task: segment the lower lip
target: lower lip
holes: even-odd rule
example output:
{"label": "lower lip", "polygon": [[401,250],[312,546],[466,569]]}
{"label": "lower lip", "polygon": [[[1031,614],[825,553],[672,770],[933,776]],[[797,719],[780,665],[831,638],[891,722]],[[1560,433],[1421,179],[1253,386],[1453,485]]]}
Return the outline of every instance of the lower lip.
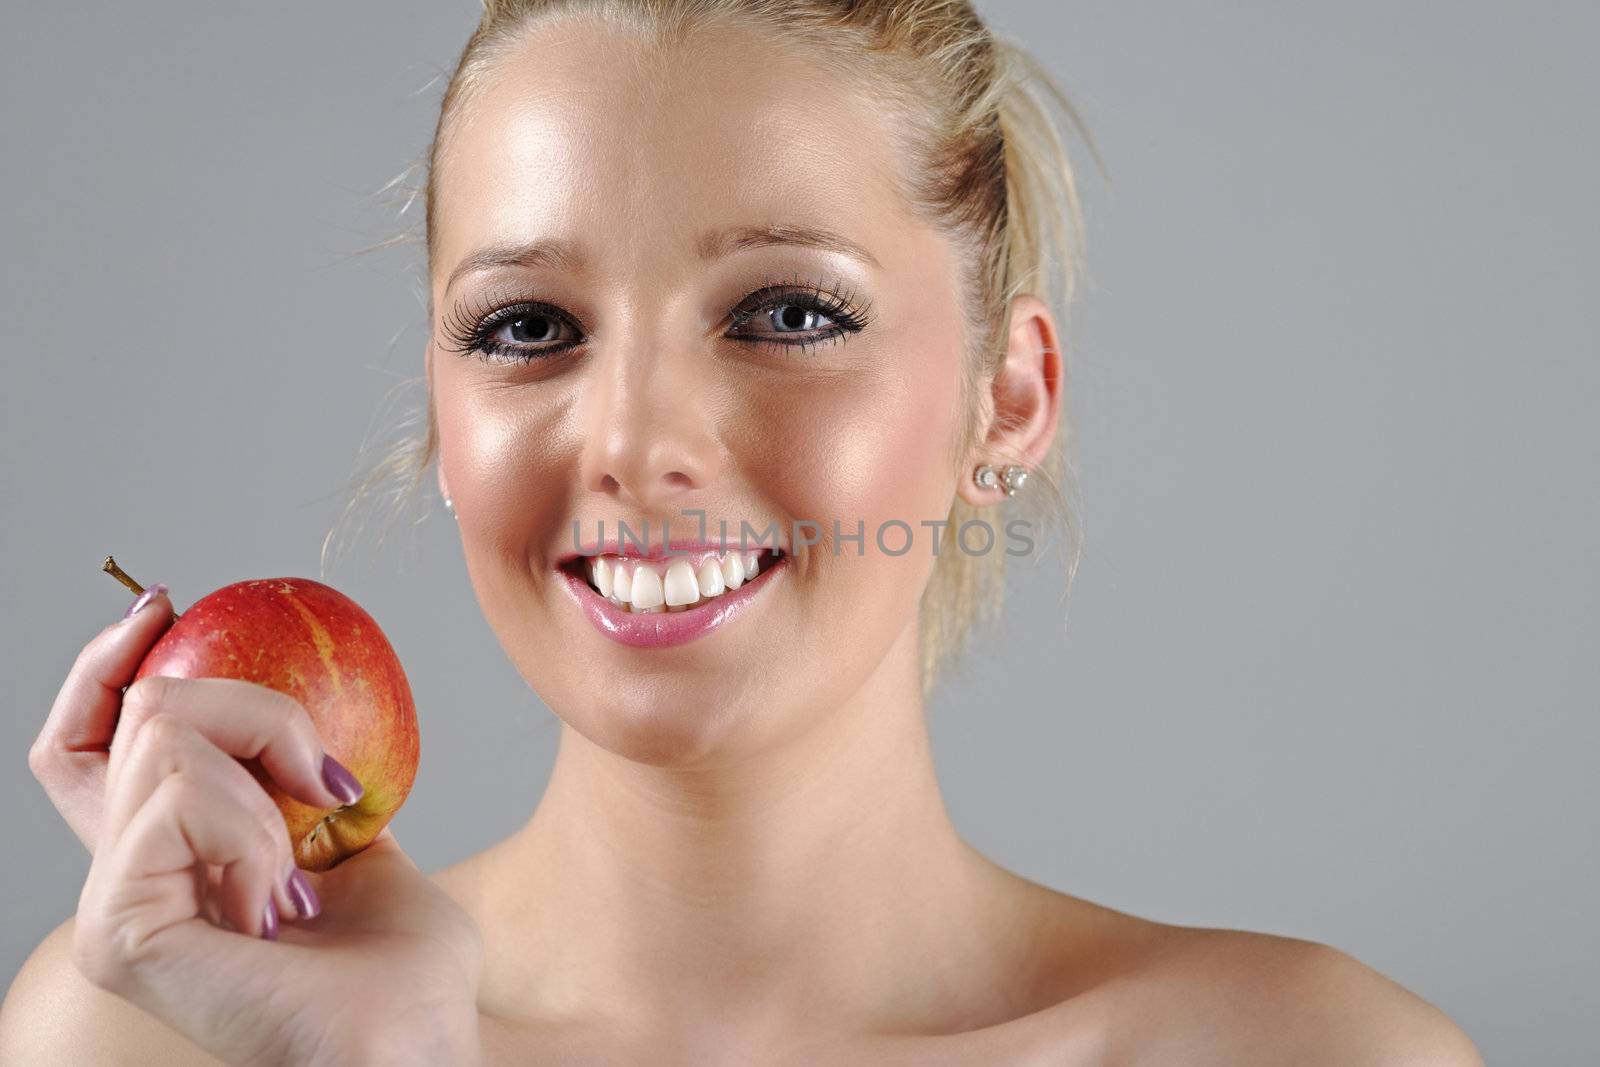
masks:
{"label": "lower lip", "polygon": [[621,644],[636,648],[661,648],[686,644],[727,624],[744,612],[754,598],[787,570],[789,559],[785,556],[736,590],[724,593],[698,606],[675,612],[636,613],[625,610],[599,594],[582,578],[564,569],[557,570],[578,606],[598,631]]}

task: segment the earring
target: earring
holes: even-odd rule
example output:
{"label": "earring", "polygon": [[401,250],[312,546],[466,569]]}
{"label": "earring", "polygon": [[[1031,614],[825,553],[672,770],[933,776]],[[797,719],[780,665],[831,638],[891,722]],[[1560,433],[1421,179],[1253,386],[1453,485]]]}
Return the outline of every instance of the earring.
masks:
{"label": "earring", "polygon": [[992,489],[997,487],[999,483],[998,475],[994,468],[987,464],[983,464],[974,469],[974,482],[982,489]]}
{"label": "earring", "polygon": [[443,499],[444,505],[447,511],[454,517],[456,517],[456,513],[454,508],[452,499],[446,495]]}
{"label": "earring", "polygon": [[1008,497],[1016,494],[1024,485],[1028,476],[1028,472],[1024,467],[1017,465],[1008,465],[1003,470],[1000,477]]}

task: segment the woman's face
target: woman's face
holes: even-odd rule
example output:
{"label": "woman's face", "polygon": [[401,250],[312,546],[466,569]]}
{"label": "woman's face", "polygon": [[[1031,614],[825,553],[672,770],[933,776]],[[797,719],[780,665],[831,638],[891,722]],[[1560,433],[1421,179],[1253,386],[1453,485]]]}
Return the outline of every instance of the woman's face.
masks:
{"label": "woman's face", "polygon": [[[429,379],[439,426],[441,486],[454,498],[469,575],[490,624],[521,673],[559,717],[597,744],[639,761],[672,766],[715,766],[801,731],[820,710],[837,706],[891,669],[894,684],[915,684],[916,610],[934,563],[930,524],[947,517],[957,483],[950,457],[959,431],[961,327],[954,255],[943,238],[905,214],[896,191],[886,115],[812,67],[744,33],[716,31],[671,54],[651,59],[620,32],[587,20],[539,29],[497,63],[486,89],[460,112],[438,174]],[[787,558],[748,585],[676,610],[625,613],[588,586],[586,560],[564,564],[576,546],[616,537],[618,520],[659,549],[666,519],[673,543],[702,536],[695,511],[704,511],[706,540],[774,529]],[[753,238],[768,229],[831,232],[863,252]],[[911,527],[911,549],[897,556],[879,550],[877,529],[891,519]],[[698,554],[682,559],[707,591],[717,583]],[[651,601],[650,581],[628,578],[627,590]],[[883,544],[899,552],[905,531],[888,526]],[[732,563],[710,559],[728,586]],[[528,248],[549,241],[557,255]]]}

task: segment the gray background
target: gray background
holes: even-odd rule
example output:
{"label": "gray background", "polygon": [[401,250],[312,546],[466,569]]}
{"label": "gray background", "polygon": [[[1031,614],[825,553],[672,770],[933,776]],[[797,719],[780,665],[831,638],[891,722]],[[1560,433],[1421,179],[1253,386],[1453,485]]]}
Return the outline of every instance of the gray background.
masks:
{"label": "gray background", "polygon": [[[1081,108],[1109,169],[1098,174],[1076,141],[1090,224],[1088,277],[1069,331],[1086,509],[1087,547],[1063,637],[1058,556],[1014,573],[1015,605],[1004,628],[990,629],[930,710],[937,762],[958,828],[1001,863],[1049,885],[1154,919],[1274,931],[1336,944],[1443,1007],[1496,1063],[1578,1064],[1600,1058],[1592,1017],[1600,978],[1595,796],[1600,620],[1595,236],[1600,87],[1586,52],[1600,34],[1593,4],[1385,3],[986,3],[995,27],[1028,42]],[[98,567],[109,551],[143,581],[167,580],[179,605],[247,576],[320,575],[356,597],[379,619],[406,663],[422,715],[425,758],[396,832],[429,870],[478,850],[520,824],[543,790],[557,727],[504,657],[475,604],[450,520],[431,489],[386,539],[322,574],[318,556],[364,442],[378,443],[412,401],[425,333],[416,248],[350,255],[421,220],[375,190],[421,156],[445,71],[469,33],[477,5],[12,4],[0,40],[5,165],[0,173],[4,601],[0,651],[11,700],[3,729],[4,976],[73,908],[88,860],[25,767],[25,754],[77,649],[130,600]]]}

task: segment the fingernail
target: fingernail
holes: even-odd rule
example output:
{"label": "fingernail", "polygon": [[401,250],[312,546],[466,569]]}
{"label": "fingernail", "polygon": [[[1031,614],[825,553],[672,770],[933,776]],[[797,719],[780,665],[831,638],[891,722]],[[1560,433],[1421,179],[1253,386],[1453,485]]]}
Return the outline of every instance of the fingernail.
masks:
{"label": "fingernail", "polygon": [[123,622],[131,618],[149,603],[156,595],[168,593],[168,587],[163,583],[158,583],[148,587],[139,595],[128,609],[123,617]]}
{"label": "fingernail", "polygon": [[265,939],[274,941],[278,940],[278,928],[279,922],[276,904],[274,899],[269,896],[263,915],[263,927],[261,936]]}
{"label": "fingernail", "polygon": [[354,804],[362,795],[364,790],[353,774],[330,755],[325,754],[322,770],[323,780],[328,789],[344,804]]}
{"label": "fingernail", "polygon": [[286,884],[287,891],[298,913],[301,918],[312,918],[320,913],[320,903],[315,892],[303,872],[297,868],[290,874]]}

